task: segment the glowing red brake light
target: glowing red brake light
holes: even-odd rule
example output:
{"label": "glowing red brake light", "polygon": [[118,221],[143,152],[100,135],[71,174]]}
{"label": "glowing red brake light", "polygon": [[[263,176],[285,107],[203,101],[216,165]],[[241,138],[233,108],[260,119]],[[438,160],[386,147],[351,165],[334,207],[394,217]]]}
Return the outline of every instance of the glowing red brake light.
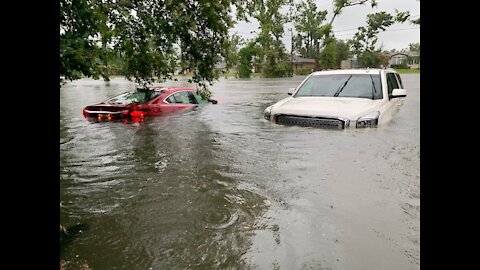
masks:
{"label": "glowing red brake light", "polygon": [[141,111],[133,111],[129,113],[131,114],[130,115],[133,117],[144,117],[144,113]]}

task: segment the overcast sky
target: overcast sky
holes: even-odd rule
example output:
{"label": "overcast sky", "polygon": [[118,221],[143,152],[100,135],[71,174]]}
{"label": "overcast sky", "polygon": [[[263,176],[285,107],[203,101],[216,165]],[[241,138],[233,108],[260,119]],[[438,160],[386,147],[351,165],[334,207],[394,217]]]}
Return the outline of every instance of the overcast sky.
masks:
{"label": "overcast sky", "polygon": [[[366,22],[367,14],[383,11],[394,14],[395,10],[404,11],[410,11],[411,19],[417,19],[420,15],[420,0],[378,0],[378,6],[372,9],[368,1],[365,5],[359,5],[345,8],[341,14],[334,19],[333,26],[333,30],[336,38],[345,40],[353,37],[359,26],[365,26]],[[377,48],[383,45],[383,49],[386,50],[408,48],[409,43],[415,43],[420,42],[420,26],[407,22],[402,24],[396,23],[392,25],[384,32],[382,32],[378,35]],[[245,39],[249,39],[254,38],[257,34],[249,32],[258,30],[259,24],[254,18],[251,23],[239,22],[236,27],[229,32],[233,33],[236,32]],[[329,22],[332,16],[333,0],[314,0],[317,5],[317,10],[327,10],[328,12],[326,21]],[[291,37],[289,29],[293,26],[289,23],[284,26],[285,31],[283,41],[288,51],[290,50],[291,42]],[[295,0],[295,4],[301,1]]]}

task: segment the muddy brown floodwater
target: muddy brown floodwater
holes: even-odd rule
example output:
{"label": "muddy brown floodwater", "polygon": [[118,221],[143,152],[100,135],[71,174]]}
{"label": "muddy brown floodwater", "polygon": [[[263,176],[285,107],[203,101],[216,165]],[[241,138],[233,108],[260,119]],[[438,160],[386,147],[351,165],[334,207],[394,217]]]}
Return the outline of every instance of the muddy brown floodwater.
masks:
{"label": "muddy brown floodwater", "polygon": [[[419,269],[420,253],[420,75],[401,74],[408,96],[394,117],[387,125],[372,129],[329,130],[310,128],[280,126],[263,120],[262,113],[266,107],[287,96],[288,88],[295,87],[304,77],[273,79],[221,79],[211,87],[219,104],[210,104],[191,112],[164,117],[148,118],[142,123],[127,124],[114,122],[97,123],[86,121],[81,114],[83,107],[131,89],[135,85],[123,79],[113,79],[108,86],[102,81],[84,79],[68,83],[60,89],[60,172],[61,224],[74,231],[68,241],[61,241],[60,258],[68,261],[83,260],[94,269],[366,269]],[[168,82],[162,85],[189,85],[180,81]]]}

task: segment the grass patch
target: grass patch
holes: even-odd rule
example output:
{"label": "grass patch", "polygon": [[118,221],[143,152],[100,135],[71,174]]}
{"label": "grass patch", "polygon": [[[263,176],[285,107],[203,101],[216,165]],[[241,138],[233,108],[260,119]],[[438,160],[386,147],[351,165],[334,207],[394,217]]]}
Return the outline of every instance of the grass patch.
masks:
{"label": "grass patch", "polygon": [[[219,78],[223,78],[221,77],[228,78],[233,78],[237,77],[238,79],[238,74],[234,73],[226,73],[224,74],[220,74]],[[256,77],[261,77],[262,75],[262,73],[251,73],[251,78]]]}
{"label": "grass patch", "polygon": [[420,69],[395,69],[398,73],[403,74],[420,74]]}

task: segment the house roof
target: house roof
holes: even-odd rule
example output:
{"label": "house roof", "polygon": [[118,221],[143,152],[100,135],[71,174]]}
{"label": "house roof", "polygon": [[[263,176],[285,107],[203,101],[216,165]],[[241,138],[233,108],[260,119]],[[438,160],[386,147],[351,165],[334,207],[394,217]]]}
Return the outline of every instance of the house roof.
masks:
{"label": "house roof", "polygon": [[216,62],[215,67],[217,69],[222,69],[226,68],[226,62],[222,61],[217,63]]}
{"label": "house roof", "polygon": [[405,55],[413,57],[419,56],[419,53],[418,52],[410,51],[401,51],[399,52],[389,52],[387,55],[391,57],[398,55]]}
{"label": "house roof", "polygon": [[293,63],[315,63],[315,59],[311,58],[306,58],[296,55],[294,55],[293,58]]}

